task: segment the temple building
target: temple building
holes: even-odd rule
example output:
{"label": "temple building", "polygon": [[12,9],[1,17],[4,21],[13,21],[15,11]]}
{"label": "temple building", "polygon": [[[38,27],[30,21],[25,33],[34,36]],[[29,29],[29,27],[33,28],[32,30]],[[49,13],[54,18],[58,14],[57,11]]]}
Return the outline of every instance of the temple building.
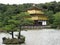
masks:
{"label": "temple building", "polygon": [[30,7],[28,10],[27,8],[27,12],[31,15],[31,18],[30,19],[34,21],[34,25],[47,25],[47,22],[48,18],[47,17],[42,10],[42,9],[35,7],[37,6],[34,6]]}

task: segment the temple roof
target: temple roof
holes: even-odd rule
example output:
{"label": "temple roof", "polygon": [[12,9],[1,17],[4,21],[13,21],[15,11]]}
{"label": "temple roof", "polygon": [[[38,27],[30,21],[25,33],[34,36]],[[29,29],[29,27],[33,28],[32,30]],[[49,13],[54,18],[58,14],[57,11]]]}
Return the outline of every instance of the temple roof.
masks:
{"label": "temple roof", "polygon": [[33,10],[33,9],[37,10],[41,10],[43,9],[38,7],[34,5],[31,7],[27,9],[29,10]]}

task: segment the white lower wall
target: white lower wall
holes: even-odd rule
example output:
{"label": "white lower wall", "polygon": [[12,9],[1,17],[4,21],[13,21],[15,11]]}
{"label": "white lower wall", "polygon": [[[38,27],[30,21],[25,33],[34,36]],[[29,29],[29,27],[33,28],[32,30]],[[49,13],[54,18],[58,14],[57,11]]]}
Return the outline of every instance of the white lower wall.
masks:
{"label": "white lower wall", "polygon": [[47,22],[46,21],[42,21],[42,25],[47,25]]}

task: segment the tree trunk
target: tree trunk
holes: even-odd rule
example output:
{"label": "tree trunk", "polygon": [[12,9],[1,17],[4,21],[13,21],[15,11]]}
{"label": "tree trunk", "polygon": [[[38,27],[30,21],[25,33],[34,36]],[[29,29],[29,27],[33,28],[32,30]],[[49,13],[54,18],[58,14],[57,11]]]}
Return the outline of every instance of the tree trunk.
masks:
{"label": "tree trunk", "polygon": [[18,40],[19,38],[20,40],[20,35],[21,35],[19,30]]}
{"label": "tree trunk", "polygon": [[12,40],[14,37],[13,30],[11,34],[12,34]]}
{"label": "tree trunk", "polygon": [[18,39],[20,39],[21,31],[21,27],[20,25],[19,36],[18,34]]}

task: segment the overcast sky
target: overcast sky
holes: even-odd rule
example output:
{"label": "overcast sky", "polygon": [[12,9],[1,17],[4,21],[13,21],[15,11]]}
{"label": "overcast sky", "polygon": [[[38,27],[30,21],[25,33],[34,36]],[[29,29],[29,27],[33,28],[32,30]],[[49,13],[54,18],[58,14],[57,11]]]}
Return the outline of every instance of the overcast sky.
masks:
{"label": "overcast sky", "polygon": [[18,4],[29,3],[43,3],[47,2],[56,1],[58,2],[60,0],[0,0],[0,3],[7,4]]}

